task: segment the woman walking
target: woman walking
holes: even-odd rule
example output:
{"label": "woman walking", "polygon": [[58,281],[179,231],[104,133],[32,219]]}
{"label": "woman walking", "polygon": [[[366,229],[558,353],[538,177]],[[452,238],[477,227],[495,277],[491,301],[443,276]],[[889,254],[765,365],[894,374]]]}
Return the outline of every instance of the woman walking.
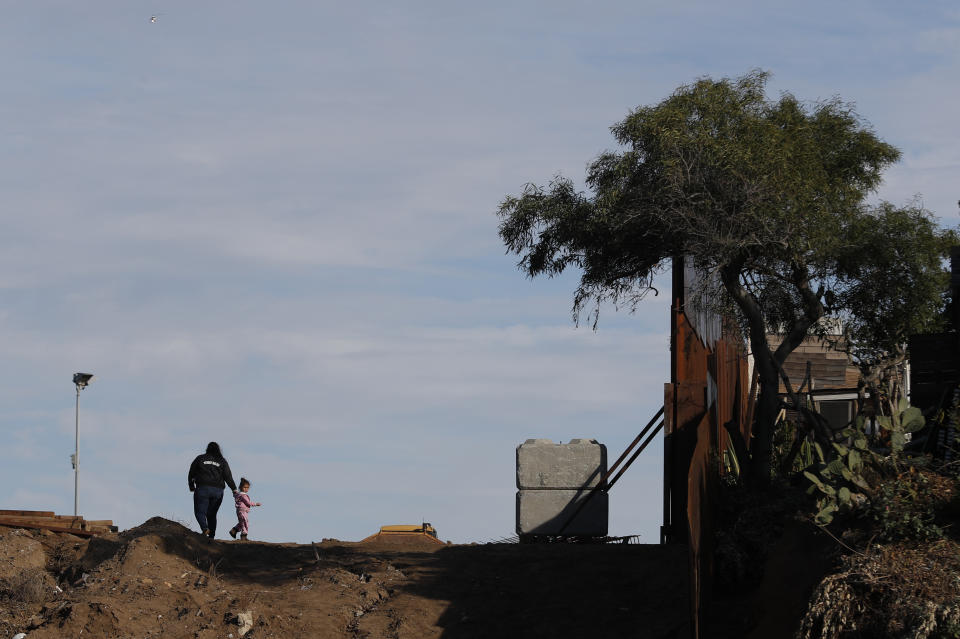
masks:
{"label": "woman walking", "polygon": [[195,458],[188,473],[188,484],[190,491],[194,493],[194,509],[196,518],[203,535],[214,538],[217,524],[217,514],[223,499],[223,491],[226,483],[235,494],[237,490],[229,466],[216,442],[209,442],[205,453]]}

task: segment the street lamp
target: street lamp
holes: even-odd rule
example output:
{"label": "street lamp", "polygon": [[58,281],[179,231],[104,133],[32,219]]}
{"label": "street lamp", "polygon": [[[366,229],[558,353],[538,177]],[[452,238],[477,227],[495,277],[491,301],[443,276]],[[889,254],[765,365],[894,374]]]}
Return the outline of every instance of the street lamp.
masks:
{"label": "street lamp", "polygon": [[78,453],[79,431],[79,399],[80,391],[84,389],[93,379],[93,374],[77,372],[73,376],[73,382],[76,386],[76,401],[75,424],[75,451],[71,458],[72,465],[75,472],[75,488],[74,511],[74,517],[78,516],[78,485],[79,463]]}

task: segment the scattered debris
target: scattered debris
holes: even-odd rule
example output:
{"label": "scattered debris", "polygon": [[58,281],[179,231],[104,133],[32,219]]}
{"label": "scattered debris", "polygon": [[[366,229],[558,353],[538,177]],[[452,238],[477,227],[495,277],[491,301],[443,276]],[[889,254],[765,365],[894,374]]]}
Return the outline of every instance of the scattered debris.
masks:
{"label": "scattered debris", "polygon": [[253,615],[252,611],[245,611],[237,615],[238,619],[238,624],[240,627],[238,632],[241,637],[245,636],[253,627]]}
{"label": "scattered debris", "polygon": [[[459,614],[469,614],[472,636],[511,636],[509,629],[524,628],[532,636],[589,636],[598,623],[611,623],[609,636],[625,636],[642,621],[652,637],[669,636],[661,630],[685,618],[685,552],[654,546],[653,561],[644,561],[639,546],[582,548],[459,546],[446,547],[417,536],[372,543],[326,541],[304,544],[252,542],[242,545],[204,540],[185,526],[160,517],[124,532],[80,539],[64,533],[45,535],[28,529],[0,530],[0,639],[7,639],[21,630],[33,637],[227,637],[325,637],[338,638],[419,636],[436,639],[444,632],[440,620],[453,602]],[[531,620],[527,611],[559,606],[573,610],[588,606],[590,626],[569,626],[563,615],[543,615]],[[651,620],[608,615],[619,606],[636,606],[637,593],[658,604]],[[638,563],[661,577],[652,580],[641,571],[620,571],[624,562]],[[577,564],[590,567],[587,571],[573,569],[563,553],[576,552]],[[19,584],[36,582],[37,588],[27,591]],[[536,579],[539,587],[530,589],[528,577]]]}

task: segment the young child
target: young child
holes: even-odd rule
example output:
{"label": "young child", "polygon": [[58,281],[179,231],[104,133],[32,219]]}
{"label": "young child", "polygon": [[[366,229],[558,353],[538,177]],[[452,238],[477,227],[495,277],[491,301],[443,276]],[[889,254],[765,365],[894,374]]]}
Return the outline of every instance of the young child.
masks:
{"label": "young child", "polygon": [[251,507],[263,505],[259,502],[253,502],[247,493],[251,484],[246,478],[241,477],[238,488],[240,489],[234,493],[238,524],[230,529],[229,533],[235,540],[239,532],[241,540],[246,540],[248,532],[249,524],[248,514]]}

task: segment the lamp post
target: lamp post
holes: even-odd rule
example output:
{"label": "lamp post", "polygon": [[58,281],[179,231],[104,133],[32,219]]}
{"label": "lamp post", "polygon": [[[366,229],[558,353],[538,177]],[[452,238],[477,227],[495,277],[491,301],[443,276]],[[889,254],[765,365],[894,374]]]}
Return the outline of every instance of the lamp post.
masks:
{"label": "lamp post", "polygon": [[74,517],[78,516],[78,486],[79,464],[78,450],[79,436],[79,398],[80,392],[90,383],[94,376],[88,373],[78,373],[73,374],[73,382],[76,386],[75,436],[75,451],[71,459],[75,475]]}

